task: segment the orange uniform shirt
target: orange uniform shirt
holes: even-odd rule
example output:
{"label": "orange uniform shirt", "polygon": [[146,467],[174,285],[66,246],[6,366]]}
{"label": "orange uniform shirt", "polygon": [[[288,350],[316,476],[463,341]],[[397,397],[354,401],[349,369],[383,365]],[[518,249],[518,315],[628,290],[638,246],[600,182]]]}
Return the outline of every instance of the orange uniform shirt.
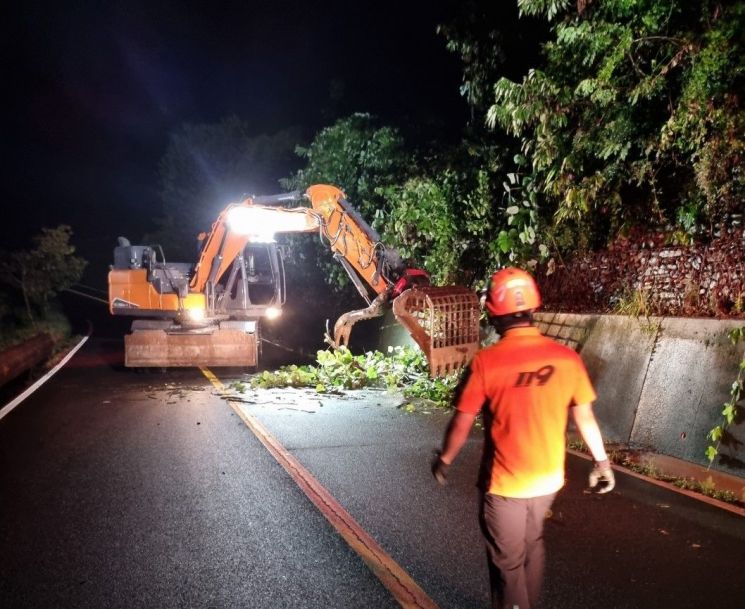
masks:
{"label": "orange uniform shirt", "polygon": [[570,405],[592,402],[597,398],[583,363],[575,351],[541,335],[535,327],[519,327],[508,330],[499,342],[477,353],[471,364],[471,372],[456,406],[457,411],[476,414],[484,407],[484,422],[488,434],[485,458],[489,469],[486,492],[507,497],[520,498],[536,497],[556,492],[564,485],[566,442],[565,435]]}

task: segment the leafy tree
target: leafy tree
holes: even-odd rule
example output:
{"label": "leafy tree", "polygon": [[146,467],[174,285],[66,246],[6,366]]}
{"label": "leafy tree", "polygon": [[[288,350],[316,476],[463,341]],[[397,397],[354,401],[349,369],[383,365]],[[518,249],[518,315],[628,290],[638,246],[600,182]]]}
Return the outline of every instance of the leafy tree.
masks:
{"label": "leafy tree", "polygon": [[500,205],[501,189],[497,184],[502,164],[500,150],[482,143],[465,139],[461,145],[441,152],[436,156],[421,158],[416,162],[416,170],[407,181],[378,189],[387,200],[383,234],[386,243],[396,246],[403,256],[429,272],[434,283],[472,283],[479,279],[496,261],[499,256],[495,244],[498,228],[504,220],[504,208]]}
{"label": "leafy tree", "polygon": [[79,281],[87,262],[74,254],[76,248],[69,243],[73,232],[69,226],[61,225],[53,229],[44,228],[34,238],[35,248],[30,250],[21,250],[3,254],[0,264],[0,278],[5,284],[18,290],[21,294],[28,319],[33,323],[38,313],[42,315],[46,313],[50,300],[58,293]]}
{"label": "leafy tree", "polygon": [[[354,114],[338,121],[316,134],[309,146],[296,148],[297,155],[306,160],[306,165],[292,176],[282,181],[283,186],[290,190],[303,190],[312,184],[323,183],[336,185],[344,191],[349,201],[374,228],[380,230],[388,209],[389,202],[377,189],[401,182],[409,169],[410,159],[405,150],[403,138],[395,128],[379,125],[375,118],[367,114]],[[329,284],[336,286],[346,286],[348,282],[344,271],[337,262],[331,260],[330,249],[316,240],[301,237],[293,239],[293,258],[299,275],[298,282],[304,277],[306,283],[318,283],[318,275],[315,271],[321,267]]]}
{"label": "leafy tree", "polygon": [[[514,218],[523,228],[513,231],[514,224],[499,231],[501,246],[519,246],[509,254],[517,261],[524,259],[524,232],[537,231],[538,239],[570,251],[598,245],[635,223],[676,224],[685,237],[727,220],[729,214],[741,210],[745,184],[745,119],[741,105],[745,64],[745,4],[740,0],[683,3],[672,0],[517,0],[522,26],[512,30],[537,32],[536,38],[522,40],[529,49],[531,40],[546,38],[542,56],[532,61],[532,68],[514,75],[514,66],[525,66],[509,27],[509,11],[484,0],[467,0],[458,19],[441,28],[450,49],[460,55],[464,63],[464,95],[493,131],[492,144],[504,144],[516,161],[505,179],[510,197],[530,201],[533,220]],[[536,30],[536,20],[543,20],[551,31]],[[505,134],[513,137],[513,143],[504,140]]]}
{"label": "leafy tree", "polygon": [[690,230],[699,216],[713,225],[726,219],[726,214],[741,208],[745,189],[745,117],[740,102],[745,66],[745,3],[706,1],[693,3],[653,0],[584,0],[574,5],[562,0],[518,0],[523,15],[539,15],[553,21],[553,40],[545,45],[545,65],[531,70],[519,83],[503,78],[495,83],[495,100],[485,116],[489,127],[499,127],[518,138],[522,152],[529,162],[531,179],[555,211],[556,234],[565,236],[564,246],[575,247],[578,235],[592,233],[597,244],[637,221],[663,224],[677,220]]}
{"label": "leafy tree", "polygon": [[[408,152],[398,131],[389,127],[379,127],[371,115],[357,114],[338,121],[318,134],[309,147],[297,151],[308,160],[306,167],[284,183],[286,187],[301,189],[312,183],[327,182],[336,184],[344,189],[350,201],[380,233],[385,244],[397,248],[404,258],[428,271],[435,283],[475,283],[502,260],[533,259],[537,250],[536,233],[532,227],[539,219],[526,195],[515,212],[514,200],[521,188],[517,183],[507,190],[501,184],[504,150],[476,136],[465,139],[457,146],[426,154]],[[295,247],[295,260],[303,259],[312,266],[319,260],[328,260],[328,248]],[[332,285],[346,285],[343,270],[335,263],[323,265]]]}
{"label": "leafy tree", "polygon": [[457,190],[456,177],[450,171],[435,177],[416,176],[399,185],[384,187],[380,190],[392,204],[387,221],[384,240],[398,245],[399,252],[405,258],[418,260],[436,283],[449,283],[457,275],[461,256],[467,244],[459,238],[457,210]]}
{"label": "leafy tree", "polygon": [[469,129],[479,132],[483,124],[483,116],[493,102],[493,84],[502,76],[520,75],[519,67],[538,56],[538,41],[545,37],[547,28],[539,21],[534,19],[525,27],[518,27],[518,8],[515,2],[496,2],[489,0],[460,0],[457,11],[448,22],[438,26],[438,33],[446,39],[446,48],[460,57],[463,64],[463,76],[460,91],[471,111]]}
{"label": "leafy tree", "polygon": [[278,181],[296,162],[294,150],[301,138],[299,131],[289,129],[270,135],[257,135],[247,122],[233,116],[214,124],[186,124],[171,134],[168,148],[160,163],[159,169],[164,218],[160,222],[160,230],[145,239],[163,244],[167,256],[190,260],[195,258],[196,236],[199,232],[208,230],[222,209],[228,204],[251,194],[274,194],[279,190]]}
{"label": "leafy tree", "polygon": [[332,125],[321,130],[308,147],[297,147],[296,152],[307,164],[293,176],[281,182],[289,189],[306,189],[310,184],[323,183],[333,184],[343,189],[350,203],[370,222],[380,215],[381,210],[385,211],[386,201],[375,191],[379,187],[400,181],[408,170],[410,158],[405,150],[403,138],[397,129],[387,126],[379,126],[377,120],[369,114],[357,113],[337,121]]}

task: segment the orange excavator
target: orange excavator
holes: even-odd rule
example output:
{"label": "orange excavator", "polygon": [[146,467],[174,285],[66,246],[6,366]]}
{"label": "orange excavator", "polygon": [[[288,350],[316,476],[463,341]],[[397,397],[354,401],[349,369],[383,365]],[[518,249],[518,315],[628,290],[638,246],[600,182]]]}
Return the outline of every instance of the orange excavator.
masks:
{"label": "orange excavator", "polygon": [[468,364],[478,347],[479,304],[475,292],[461,286],[432,287],[426,272],[406,267],[396,250],[382,244],[379,236],[347,201],[343,191],[331,185],[313,185],[303,192],[251,197],[225,207],[203,239],[197,264],[166,262],[161,248],[156,245],[133,245],[120,236],[109,275],[109,305],[111,314],[135,317],[130,333],[125,336],[125,365],[131,367],[214,366],[258,366],[261,343],[260,330],[264,319],[278,317],[287,298],[282,249],[275,243],[275,235],[283,233],[318,232],[350,277],[368,306],[343,314],[334,325],[333,335],[325,338],[334,349],[347,344],[354,323],[381,315],[389,308],[426,355],[432,376],[443,375]]}

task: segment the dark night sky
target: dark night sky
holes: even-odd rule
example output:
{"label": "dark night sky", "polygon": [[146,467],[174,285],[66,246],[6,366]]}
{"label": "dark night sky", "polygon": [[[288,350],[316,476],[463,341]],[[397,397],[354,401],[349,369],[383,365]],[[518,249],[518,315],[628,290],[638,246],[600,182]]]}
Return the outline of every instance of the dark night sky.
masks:
{"label": "dark night sky", "polygon": [[[275,0],[227,3],[213,2],[115,2],[19,3],[5,20],[4,115],[3,248],[25,246],[24,240],[42,227],[64,222],[73,226],[75,244],[85,258],[108,258],[118,233],[137,236],[150,229],[159,213],[157,165],[166,148],[168,133],[185,122],[213,122],[233,113],[253,124],[258,135],[297,125],[312,131],[354,111],[372,112],[393,125],[419,120],[458,130],[466,119],[466,107],[459,94],[461,67],[434,28],[448,16],[446,0],[312,2]],[[329,92],[332,82],[342,82],[345,95],[329,117]]]}

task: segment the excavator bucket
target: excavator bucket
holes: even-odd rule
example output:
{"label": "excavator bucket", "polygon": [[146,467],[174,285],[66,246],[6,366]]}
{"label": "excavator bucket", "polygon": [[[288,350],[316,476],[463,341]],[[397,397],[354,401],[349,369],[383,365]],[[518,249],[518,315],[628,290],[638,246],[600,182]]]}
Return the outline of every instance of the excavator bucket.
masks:
{"label": "excavator bucket", "polygon": [[393,313],[398,321],[405,327],[422,350],[427,358],[432,376],[443,376],[467,365],[479,348],[479,324],[480,310],[477,296],[472,290],[459,286],[436,287],[428,286],[408,289],[395,299],[392,304]]}

